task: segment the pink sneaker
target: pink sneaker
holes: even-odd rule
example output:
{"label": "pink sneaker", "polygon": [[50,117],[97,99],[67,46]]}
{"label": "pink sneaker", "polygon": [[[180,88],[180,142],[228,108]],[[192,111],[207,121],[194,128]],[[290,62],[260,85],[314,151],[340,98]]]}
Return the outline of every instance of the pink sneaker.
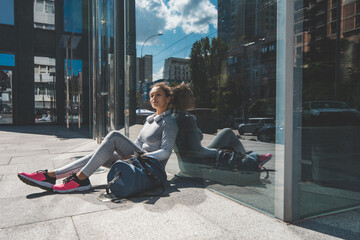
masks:
{"label": "pink sneaker", "polygon": [[64,180],[62,184],[58,184],[53,186],[53,188],[52,188],[54,192],[62,193],[66,193],[75,192],[79,191],[79,192],[88,190],[92,188],[92,186],[88,178],[87,178],[84,180],[79,180],[76,175],[75,173]]}
{"label": "pink sneaker", "polygon": [[18,173],[18,178],[26,184],[33,186],[38,187],[45,190],[52,190],[52,188],[54,185],[56,181],[56,178],[51,177],[47,174],[48,170],[39,170],[39,171],[32,173],[28,173],[22,172]]}
{"label": "pink sneaker", "polygon": [[268,153],[269,154],[260,155],[259,158],[259,168],[264,167],[262,166],[272,158],[272,154]]}

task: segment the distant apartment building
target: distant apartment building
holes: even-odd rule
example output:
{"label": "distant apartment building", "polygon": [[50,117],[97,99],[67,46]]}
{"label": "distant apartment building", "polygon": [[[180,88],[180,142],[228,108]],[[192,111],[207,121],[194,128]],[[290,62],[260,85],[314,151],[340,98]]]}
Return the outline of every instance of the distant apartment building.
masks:
{"label": "distant apartment building", "polygon": [[45,29],[50,30],[55,30],[55,0],[34,0],[34,27],[37,28]]}
{"label": "distant apartment building", "polygon": [[55,119],[56,100],[55,91],[55,58],[39,57],[34,57],[34,79],[35,87],[34,85],[35,107],[35,114],[36,118],[35,121],[41,121],[46,119],[46,122],[53,122]]}
{"label": "distant apartment building", "polygon": [[152,77],[153,73],[152,64],[153,66],[153,56],[151,55],[146,55],[141,58],[137,58],[136,61],[136,79],[138,84],[141,81],[145,82],[145,79],[147,82],[151,82],[153,81]]}
{"label": "distant apartment building", "polygon": [[188,59],[178,58],[171,57],[166,59],[165,62],[163,74],[163,78],[167,80],[171,80],[189,82],[190,80],[189,64],[189,60]]}

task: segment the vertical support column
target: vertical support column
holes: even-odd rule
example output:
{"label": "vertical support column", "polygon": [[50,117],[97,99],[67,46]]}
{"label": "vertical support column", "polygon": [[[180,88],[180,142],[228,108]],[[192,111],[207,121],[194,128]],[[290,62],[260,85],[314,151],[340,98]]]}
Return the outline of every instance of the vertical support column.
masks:
{"label": "vertical support column", "polygon": [[301,171],[295,168],[293,158],[293,141],[294,137],[293,124],[293,100],[294,96],[293,92],[294,54],[294,1],[279,0],[277,4],[277,53],[276,62],[277,66],[276,73],[277,98],[276,113],[276,122],[280,125],[284,124],[285,128],[285,133],[283,137],[277,126],[276,133],[276,143],[284,142],[284,145],[276,144],[276,158],[275,162],[277,171],[275,177],[275,217],[279,218],[287,222],[293,221],[298,217],[296,213],[297,208],[296,204],[298,191],[297,186],[297,175],[294,171]]}
{"label": "vertical support column", "polygon": [[129,137],[129,133],[130,113],[129,99],[130,91],[130,67],[131,59],[130,55],[129,26],[129,0],[124,0],[124,74],[125,72],[124,79],[124,124],[125,135]]}
{"label": "vertical support column", "polygon": [[56,44],[56,84],[55,82],[56,90],[56,108],[57,124],[62,125],[64,124],[65,116],[65,94],[64,67],[65,51],[61,43],[61,37],[63,33],[63,1],[55,1],[55,22]]}
{"label": "vertical support column", "polygon": [[35,121],[34,108],[34,43],[33,6],[33,1],[29,1],[15,0],[14,3],[15,20],[16,32],[16,39],[17,43],[15,59],[15,75],[13,89],[13,101],[14,109],[13,116],[15,125],[21,125],[34,124]]}
{"label": "vertical support column", "polygon": [[98,9],[99,11],[98,0],[93,0],[92,3],[92,25],[91,23],[92,29],[92,46],[91,44],[92,51],[92,55],[91,53],[92,59],[91,65],[92,73],[92,97],[93,101],[92,105],[93,127],[93,138],[96,139],[99,144],[101,140],[101,134],[99,131],[100,121],[99,123],[97,114],[100,114],[99,109],[98,93],[100,90],[98,86],[98,82],[99,74],[100,69],[98,63],[100,58],[99,53],[100,49],[99,48],[99,27],[98,22],[99,16]]}
{"label": "vertical support column", "polygon": [[125,38],[124,37],[124,26],[125,28],[124,19],[124,12],[125,14],[124,7],[125,5],[123,0],[114,0],[114,34],[115,38],[114,45],[114,49],[115,55],[114,59],[115,75],[115,93],[116,97],[115,101],[115,128],[118,129],[124,126],[124,119],[125,121],[124,114],[125,110],[124,109],[124,69],[125,71],[124,64],[124,46],[125,48],[124,42]]}

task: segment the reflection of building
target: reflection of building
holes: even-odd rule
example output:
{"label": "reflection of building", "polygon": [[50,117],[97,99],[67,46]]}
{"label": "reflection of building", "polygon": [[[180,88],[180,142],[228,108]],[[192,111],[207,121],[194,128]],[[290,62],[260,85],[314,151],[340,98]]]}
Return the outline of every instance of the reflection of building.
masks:
{"label": "reflection of building", "polygon": [[224,0],[219,0],[218,26],[218,35],[221,40],[228,44],[229,48],[227,63],[227,67],[228,71],[236,81],[238,87],[234,90],[240,92],[243,97],[243,104],[242,109],[244,116],[242,117],[247,117],[247,109],[250,104],[258,99],[267,98],[274,98],[276,93],[275,89],[276,69],[276,1],[254,0],[241,0],[243,1],[232,0],[228,1]]}
{"label": "reflection of building", "polygon": [[188,59],[176,58],[170,57],[172,58],[167,58],[165,61],[163,74],[163,78],[169,80],[181,81],[188,82],[190,81],[189,64],[188,66],[189,62]]}
{"label": "reflection of building", "polygon": [[55,100],[56,102],[55,93],[55,59],[51,58],[41,57],[35,57],[34,62],[34,72],[35,76],[34,79],[35,87],[34,85],[35,105],[35,112],[36,118],[40,118],[44,115],[50,114],[52,116],[52,120],[54,120],[56,105]]}
{"label": "reflection of building", "polygon": [[55,0],[34,0],[34,27],[37,28],[47,29],[51,30],[55,30]]}
{"label": "reflection of building", "polygon": [[223,42],[230,44],[235,44],[242,41],[251,41],[274,34],[276,27],[276,1],[262,0],[219,0],[218,3],[219,7],[218,12],[218,35]]}

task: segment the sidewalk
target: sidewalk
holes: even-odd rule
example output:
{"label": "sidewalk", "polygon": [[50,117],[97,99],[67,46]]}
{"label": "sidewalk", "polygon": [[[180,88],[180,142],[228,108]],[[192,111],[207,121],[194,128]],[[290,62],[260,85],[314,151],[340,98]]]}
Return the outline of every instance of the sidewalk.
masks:
{"label": "sidewalk", "polygon": [[[302,222],[294,225],[288,224],[242,205],[201,187],[193,182],[168,174],[171,185],[163,196],[136,198],[116,203],[99,201],[98,197],[105,189],[107,171],[94,174],[90,177],[94,190],[86,193],[62,194],[54,194],[23,184],[17,177],[18,171],[35,171],[39,169],[51,169],[59,167],[92,151],[97,147],[96,142],[75,131],[69,131],[62,127],[54,126],[0,127],[0,239],[148,239],[292,239],[360,239],[360,209],[344,213]],[[130,136],[134,139],[138,130],[136,126],[131,128]]]}

